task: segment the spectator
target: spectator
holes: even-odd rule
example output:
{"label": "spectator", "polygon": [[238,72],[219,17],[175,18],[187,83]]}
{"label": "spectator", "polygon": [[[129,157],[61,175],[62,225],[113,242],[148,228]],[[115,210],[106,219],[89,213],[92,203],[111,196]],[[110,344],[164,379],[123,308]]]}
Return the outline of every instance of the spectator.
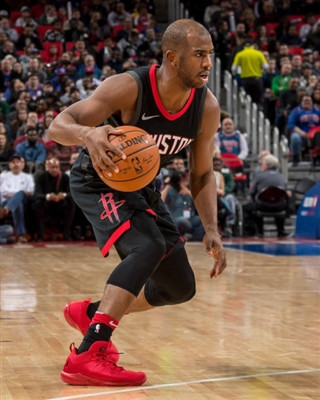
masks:
{"label": "spectator", "polygon": [[308,79],[307,85],[306,88],[305,88],[308,95],[312,96],[312,94],[315,88],[317,83],[318,83],[318,79],[316,75],[315,74],[311,74]]}
{"label": "spectator", "polygon": [[24,28],[23,32],[19,37],[16,43],[16,46],[18,50],[22,50],[31,43],[33,43],[35,48],[38,49],[42,49],[42,45],[37,34],[34,32],[34,28],[31,24],[27,24]]}
{"label": "spectator", "polygon": [[54,158],[46,160],[46,171],[36,174],[35,181],[34,207],[36,216],[38,231],[38,241],[43,241],[45,237],[45,227],[53,223],[55,226],[58,222],[58,228],[62,231],[64,240],[71,240],[71,230],[73,222],[74,209],[71,195],[69,187],[69,179],[68,175],[61,171],[59,159]]}
{"label": "spectator", "polygon": [[300,78],[301,76],[302,58],[303,57],[299,54],[294,54],[291,59],[291,64],[292,68],[291,75],[292,77],[296,77]]}
{"label": "spectator", "polygon": [[126,18],[131,17],[130,13],[126,10],[124,2],[118,1],[115,5],[115,9],[113,10],[109,13],[107,18],[109,26],[110,26],[113,30],[114,26],[120,25],[123,25]]}
{"label": "spectator", "polygon": [[124,72],[123,71],[123,63],[125,60],[122,52],[119,48],[115,47],[114,46],[112,54],[112,58],[108,61],[107,65],[108,65],[118,73]]}
{"label": "spectator", "polygon": [[200,218],[196,213],[190,191],[186,186],[181,183],[182,175],[180,171],[175,171],[171,174],[170,183],[165,186],[161,193],[161,197],[167,206],[174,221],[180,233],[184,238],[185,240],[192,241],[201,241],[204,235],[204,230]]}
{"label": "spectator", "polygon": [[275,124],[278,128],[281,134],[284,134],[287,123],[288,116],[292,109],[299,104],[298,93],[299,81],[298,77],[291,77],[289,84],[289,88],[281,92],[279,99],[279,103],[276,109],[276,115]]}
{"label": "spectator", "polygon": [[304,45],[307,49],[308,48],[319,51],[320,49],[320,24],[318,24],[316,30],[312,32],[309,32],[306,38],[306,40]]}
{"label": "spectator", "polygon": [[278,20],[278,14],[275,8],[274,2],[270,0],[266,1],[264,1],[262,5],[260,14],[257,20],[257,24],[260,25],[264,25],[268,23],[273,23]]}
{"label": "spectator", "polygon": [[47,79],[47,73],[42,69],[41,69],[39,60],[36,58],[31,58],[28,65],[25,69],[23,75],[23,80],[26,81],[32,75],[37,75],[38,78],[40,83],[42,83],[46,81]]}
{"label": "spectator", "polygon": [[251,40],[247,40],[244,45],[244,49],[238,52],[235,56],[232,66],[232,70],[233,74],[237,73],[239,66],[241,69],[241,78],[242,84],[247,94],[251,96],[253,102],[258,103],[256,104],[261,105],[264,91],[262,78],[263,70],[267,70],[268,66],[267,62],[264,55],[261,51],[255,49]]}
{"label": "spectator", "polygon": [[303,62],[301,69],[300,84],[300,86],[306,87],[308,83],[310,77],[312,73],[312,64],[308,62]]}
{"label": "spectator", "polygon": [[64,30],[64,36],[65,42],[75,42],[83,39],[84,30],[80,27],[79,21],[74,18],[72,18],[69,22],[69,28]]}
{"label": "spectator", "polygon": [[39,119],[38,114],[34,111],[29,111],[27,114],[27,118],[26,123],[19,128],[17,133],[17,137],[20,137],[25,135],[28,127],[31,126],[35,127],[38,133],[41,134],[42,134],[41,129],[41,124],[39,123]]}
{"label": "spectator", "polygon": [[42,96],[43,89],[42,85],[39,80],[38,76],[36,73],[32,73],[27,80],[26,85],[26,89],[30,94],[32,100],[36,100],[38,97]]}
{"label": "spectator", "polygon": [[137,7],[137,12],[132,14],[134,25],[136,27],[140,26],[141,27],[147,27],[151,18],[152,18],[152,14],[148,12],[148,7],[146,3],[144,2],[140,2]]}
{"label": "spectator", "polygon": [[[243,220],[244,236],[252,236],[258,233],[258,236],[263,236],[263,219],[256,216],[255,212],[257,208],[255,200],[256,196],[261,190],[271,186],[276,186],[285,190],[287,190],[287,184],[284,175],[278,171],[279,163],[277,158],[272,155],[268,155],[263,158],[262,165],[262,170],[253,181],[250,189],[251,201],[243,205]],[[281,218],[275,218],[275,222],[277,227],[277,231],[278,237],[282,237],[287,236],[284,230],[284,224],[285,220]],[[292,192],[287,191],[288,196],[290,196]]]}
{"label": "spectator", "polygon": [[102,69],[104,65],[106,65],[109,60],[110,60],[112,56],[113,42],[112,38],[110,34],[106,34],[103,38],[104,45],[98,52],[96,56],[96,62],[99,69]]}
{"label": "spectator", "polygon": [[218,171],[222,174],[224,181],[224,199],[227,204],[227,208],[228,212],[226,216],[226,229],[225,227],[226,232],[234,236],[238,236],[239,234],[237,227],[237,211],[238,201],[235,195],[234,196],[235,183],[234,179],[233,174],[230,169],[225,166],[221,158],[217,157],[213,157],[213,170]]}
{"label": "spectator", "polygon": [[320,114],[320,87],[315,87],[313,91],[312,96],[311,96],[313,104],[316,110],[318,110]]}
{"label": "spectator", "polygon": [[16,59],[18,59],[18,55],[16,51],[16,48],[15,43],[8,39],[7,38],[0,49],[0,59],[5,59],[7,55],[8,56],[12,56]]}
{"label": "spectator", "polygon": [[7,34],[9,39],[13,42],[15,43],[16,42],[18,38],[18,31],[10,27],[10,20],[7,18],[2,18],[0,22],[0,32],[3,33]]}
{"label": "spectator", "polygon": [[23,157],[26,163],[27,170],[31,173],[42,169],[46,158],[46,149],[44,145],[38,140],[38,134],[37,129],[33,126],[29,126],[26,131],[27,140],[24,141],[18,144],[16,148],[16,153]]}
{"label": "spectator", "polygon": [[4,93],[5,91],[10,89],[12,78],[12,66],[9,60],[7,59],[3,59],[0,64],[1,68],[0,69],[0,92]]}
{"label": "spectator", "polygon": [[280,74],[275,76],[272,80],[271,89],[272,89],[273,97],[274,99],[278,99],[281,93],[289,89],[289,83],[291,79],[291,75],[292,67],[290,63],[288,63],[282,65]]}
{"label": "spectator", "polygon": [[25,108],[23,108],[19,110],[18,109],[16,117],[11,121],[10,126],[13,137],[16,139],[19,128],[23,127],[26,124],[27,120],[27,109]]}
{"label": "spectator", "polygon": [[95,58],[90,54],[88,54],[84,57],[84,61],[83,65],[80,65],[78,69],[78,76],[79,78],[83,78],[87,73],[92,71],[93,69],[93,74],[94,78],[96,78],[95,84],[98,84],[102,73],[100,68],[99,68],[95,62]]}
{"label": "spectator", "polygon": [[215,135],[215,146],[219,149],[221,154],[231,153],[237,155],[240,159],[245,160],[248,155],[248,145],[246,140],[243,134],[239,130],[235,130],[234,123],[232,118],[227,117],[222,120],[221,128]]}
{"label": "spectator", "polygon": [[317,14],[311,13],[306,16],[306,23],[302,24],[299,31],[299,35],[302,41],[302,43],[305,43],[308,35],[311,32],[315,32],[319,23],[317,20],[316,15]]}
{"label": "spectator", "polygon": [[[73,26],[75,26],[77,31],[84,33],[86,30],[86,28],[84,24],[81,20],[81,16],[80,9],[76,7],[74,7],[73,6],[72,11],[71,19],[67,19],[65,21],[63,25],[63,27],[64,31],[69,30],[71,27],[71,20],[73,21]],[[75,25],[74,23],[75,21]]]}
{"label": "spectator", "polygon": [[264,157],[271,154],[269,150],[263,150],[259,153],[258,158],[258,164],[254,169],[252,172],[252,179],[254,180],[258,174],[262,171],[262,166]]}
{"label": "spectator", "polygon": [[3,127],[3,123],[0,123],[0,164],[3,163],[7,163],[14,152],[13,146],[12,143],[6,135],[5,133],[5,129]]}
{"label": "spectator", "polygon": [[44,111],[43,126],[42,134],[41,138],[44,142],[46,144],[51,141],[48,134],[48,129],[55,116],[55,112],[51,109],[48,109]]}
{"label": "spectator", "polygon": [[290,60],[290,56],[289,49],[288,45],[284,43],[280,43],[279,46],[279,48],[277,54],[276,53],[277,69],[280,70],[281,68],[281,59],[284,57],[286,57],[289,62]]}
{"label": "spectator", "polygon": [[19,154],[13,154],[9,160],[9,167],[10,171],[0,176],[1,207],[0,210],[0,218],[3,218],[10,213],[12,216],[14,229],[20,243],[26,243],[28,240],[25,219],[31,197],[34,191],[34,181],[32,175],[24,172],[23,171],[24,164]]}
{"label": "spectator", "polygon": [[18,96],[18,99],[15,104],[12,104],[12,111],[9,112],[6,119],[7,123],[11,124],[11,121],[17,117],[18,110],[19,111],[23,109],[23,110],[27,110],[27,105],[26,101],[19,98],[21,94],[21,92]]}
{"label": "spectator", "polygon": [[37,26],[38,25],[36,21],[31,17],[30,9],[28,6],[24,6],[20,8],[21,16],[18,18],[17,19],[15,23],[15,26],[20,27],[25,27],[28,25],[35,29]]}
{"label": "spectator", "polygon": [[95,78],[94,75],[94,71],[92,67],[86,67],[85,70],[85,76],[81,79],[80,79],[76,82],[76,86],[78,89],[80,93],[80,98],[82,99],[86,98],[91,95],[94,90],[101,82],[101,81]]}
{"label": "spectator", "polygon": [[39,17],[38,21],[40,25],[44,26],[50,26],[54,24],[58,17],[57,13],[56,8],[53,4],[45,4],[44,9],[45,7],[45,12]]}
{"label": "spectator", "polygon": [[18,95],[20,91],[25,90],[25,85],[20,79],[16,78],[11,80],[11,84],[9,88],[4,92],[4,98],[7,103],[11,106],[12,105],[17,101]]}
{"label": "spectator", "polygon": [[286,33],[279,39],[281,44],[286,44],[290,47],[301,47],[302,45],[302,41],[300,37],[299,38],[299,33],[296,24],[292,23],[289,27]]}
{"label": "spectator", "polygon": [[47,30],[44,37],[44,41],[47,42],[57,42],[64,43],[65,41],[65,34],[63,30],[62,22],[58,19],[54,21],[52,29]]}
{"label": "spectator", "polygon": [[318,110],[313,106],[312,99],[309,95],[302,96],[301,104],[294,108],[290,113],[288,119],[288,128],[290,135],[290,149],[292,157],[293,165],[294,167],[299,163],[301,156],[302,149],[304,149],[307,145],[307,135],[309,130],[314,127],[320,125],[320,115]]}

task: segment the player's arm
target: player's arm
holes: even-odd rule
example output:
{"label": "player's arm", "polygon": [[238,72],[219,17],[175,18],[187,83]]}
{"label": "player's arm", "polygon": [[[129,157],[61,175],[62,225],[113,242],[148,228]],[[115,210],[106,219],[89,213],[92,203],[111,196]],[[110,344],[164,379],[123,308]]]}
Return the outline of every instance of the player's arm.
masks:
{"label": "player's arm", "polygon": [[114,113],[120,111],[125,115],[134,109],[138,91],[136,81],[128,74],[119,74],[111,77],[102,82],[92,94],[87,98],[72,105],[58,115],[51,124],[49,130],[49,135],[52,140],[65,145],[83,145],[87,146],[94,167],[98,173],[102,170],[108,171],[107,166],[111,166],[116,171],[116,167],[108,156],[105,150],[110,150],[114,153],[120,156],[124,156],[121,151],[111,144],[108,140],[108,134],[116,130],[109,125],[98,126]]}
{"label": "player's arm", "polygon": [[217,213],[217,193],[215,177],[214,175],[212,161],[215,147],[214,142],[214,135],[218,128],[220,120],[220,108],[216,99],[208,89],[202,121],[201,131],[196,140],[192,142],[189,161],[190,173],[190,187],[195,206],[201,219],[205,231],[204,244],[208,253],[214,256],[214,266],[209,275],[217,277],[225,268],[226,264],[225,256],[218,230]]}

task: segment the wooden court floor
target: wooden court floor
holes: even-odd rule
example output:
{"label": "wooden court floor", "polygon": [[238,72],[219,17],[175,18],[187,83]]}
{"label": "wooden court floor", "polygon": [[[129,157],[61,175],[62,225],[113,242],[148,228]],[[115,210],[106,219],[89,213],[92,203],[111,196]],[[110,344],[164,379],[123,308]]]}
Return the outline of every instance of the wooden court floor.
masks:
{"label": "wooden court floor", "polygon": [[65,385],[60,379],[60,371],[69,352],[69,344],[74,341],[77,346],[81,343],[81,334],[69,327],[64,320],[62,310],[66,302],[91,296],[95,300],[99,299],[107,276],[118,259],[113,249],[107,259],[103,259],[95,245],[51,243],[44,247],[21,245],[0,247],[1,281],[1,379],[0,400],[82,399],[131,400],[305,400],[320,400],[320,256],[273,256],[227,249],[228,267],[219,279],[209,280],[211,261],[201,244],[187,244],[187,250],[197,278],[197,295],[188,303],[125,316],[112,338],[122,355],[119,364],[127,368],[146,371],[149,380],[141,387],[78,387]]}

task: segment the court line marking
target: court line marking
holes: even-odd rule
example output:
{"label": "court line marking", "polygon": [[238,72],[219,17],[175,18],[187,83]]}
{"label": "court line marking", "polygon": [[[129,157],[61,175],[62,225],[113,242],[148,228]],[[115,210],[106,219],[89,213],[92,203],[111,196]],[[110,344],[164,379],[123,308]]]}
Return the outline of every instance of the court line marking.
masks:
{"label": "court line marking", "polygon": [[240,379],[245,379],[276,376],[295,374],[320,372],[320,368],[318,369],[302,370],[298,370],[275,372],[265,373],[245,375],[240,375],[224,377],[212,378],[181,382],[169,383],[150,386],[142,386],[125,389],[107,391],[96,393],[85,394],[81,395],[81,394],[69,396],[52,398],[46,400],[62,400],[81,399],[89,397],[95,397],[102,396],[125,393],[138,391],[142,391],[165,388],[182,386],[195,384],[210,383],[215,382],[228,381]]}

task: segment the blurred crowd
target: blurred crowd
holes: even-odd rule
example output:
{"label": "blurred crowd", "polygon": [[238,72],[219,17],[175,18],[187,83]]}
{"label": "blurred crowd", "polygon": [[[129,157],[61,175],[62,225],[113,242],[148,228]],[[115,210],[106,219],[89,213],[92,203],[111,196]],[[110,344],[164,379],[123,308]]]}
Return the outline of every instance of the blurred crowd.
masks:
{"label": "blurred crowd", "polygon": [[[65,240],[93,238],[90,226],[72,200],[68,185],[68,172],[76,156],[81,149],[76,146],[63,146],[51,141],[48,135],[48,127],[56,115],[72,104],[89,96],[103,80],[115,74],[161,62],[161,29],[157,21],[157,11],[153,0],[138,1],[90,0],[75,1],[40,0],[36,3],[25,1],[20,3],[2,2],[0,8],[0,166],[1,170],[0,215],[0,244],[2,230],[7,237],[3,241],[47,240],[58,235]],[[192,17],[205,25],[212,35],[216,54],[221,60],[223,69],[228,69],[263,110],[273,126],[277,126],[282,134],[289,137],[292,160],[296,166],[307,153],[309,144],[308,132],[320,125],[320,2],[316,0],[299,1],[294,0],[272,1],[213,0],[196,2],[184,1]],[[248,184],[242,176],[249,150],[244,134],[233,123],[232,117],[224,112],[220,128],[215,137],[217,149],[215,160],[217,182],[221,182],[219,208],[224,233],[236,234],[235,226],[237,199]],[[177,198],[175,191],[189,197],[187,177],[187,154],[182,154],[183,166],[171,181],[165,171],[159,175],[158,184],[168,204]],[[197,240],[204,233],[197,218],[192,218],[196,228],[187,230],[185,221],[179,220],[186,240]],[[180,217],[196,217],[196,212],[185,198],[180,205]],[[237,166],[229,171],[223,156],[230,153],[237,157]],[[113,123],[122,123],[115,114]],[[224,178],[220,178],[221,170],[225,171]],[[228,183],[230,176],[234,182]]]}

